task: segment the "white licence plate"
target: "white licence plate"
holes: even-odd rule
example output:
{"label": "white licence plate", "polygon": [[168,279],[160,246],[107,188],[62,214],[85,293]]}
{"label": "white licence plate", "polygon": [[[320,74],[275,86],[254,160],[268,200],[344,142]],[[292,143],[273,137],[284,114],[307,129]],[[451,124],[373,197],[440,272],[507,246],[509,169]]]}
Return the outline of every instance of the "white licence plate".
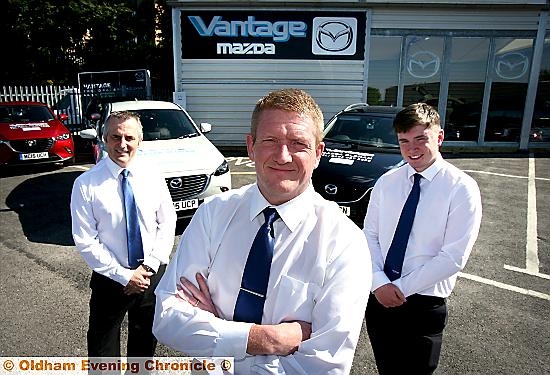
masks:
{"label": "white licence plate", "polygon": [[339,207],[346,216],[350,216],[350,214],[351,210],[350,207],[346,206],[339,206]]}
{"label": "white licence plate", "polygon": [[38,153],[32,153],[20,154],[20,160],[26,160],[37,159],[48,158],[49,156],[48,152],[40,152]]}
{"label": "white licence plate", "polygon": [[199,199],[194,199],[190,200],[184,200],[173,202],[174,207],[176,211],[179,211],[193,209],[198,208],[199,203]]}

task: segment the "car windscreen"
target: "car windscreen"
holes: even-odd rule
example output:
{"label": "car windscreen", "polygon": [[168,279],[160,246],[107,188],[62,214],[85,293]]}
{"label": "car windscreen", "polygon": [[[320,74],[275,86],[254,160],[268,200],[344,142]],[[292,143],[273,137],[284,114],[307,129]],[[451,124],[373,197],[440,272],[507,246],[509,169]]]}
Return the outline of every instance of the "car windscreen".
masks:
{"label": "car windscreen", "polygon": [[0,106],[0,122],[10,122],[14,123],[19,122],[23,123],[34,122],[46,122],[54,119],[54,117],[50,111],[45,107],[41,106],[19,105],[15,105],[13,106]]}
{"label": "car windscreen", "polygon": [[149,109],[145,110],[132,111],[139,115],[143,128],[144,141],[173,139],[193,137],[199,135],[196,129],[183,111],[166,109]]}
{"label": "car windscreen", "polygon": [[335,119],[333,123],[329,126],[325,135],[325,139],[341,141],[348,141],[362,143],[392,145],[398,145],[396,136],[393,127],[393,118],[391,117],[368,115],[370,114],[352,115],[342,114]]}

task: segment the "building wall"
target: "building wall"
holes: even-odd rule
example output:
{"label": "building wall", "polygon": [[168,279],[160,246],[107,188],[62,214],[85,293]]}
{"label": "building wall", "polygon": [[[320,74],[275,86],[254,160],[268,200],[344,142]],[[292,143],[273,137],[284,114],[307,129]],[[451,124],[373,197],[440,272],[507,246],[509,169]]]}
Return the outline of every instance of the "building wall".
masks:
{"label": "building wall", "polygon": [[[441,53],[442,69],[448,65],[443,61],[452,59],[451,45],[469,38],[486,38],[491,48],[497,48],[500,35],[522,40],[535,40],[542,14],[548,6],[545,1],[393,1],[306,1],[259,1],[254,2],[232,2],[208,1],[171,1],[173,6],[175,91],[183,93],[187,109],[198,122],[211,122],[214,126],[209,138],[218,146],[244,146],[244,137],[249,128],[250,115],[256,101],[271,90],[286,87],[298,87],[309,91],[319,103],[327,120],[339,110],[352,103],[367,101],[367,87],[375,86],[381,74],[368,56],[380,52],[370,48],[374,38],[379,44],[385,35],[401,38],[403,47],[409,35],[439,36],[444,46]],[[281,11],[281,6],[291,12],[309,12],[313,14],[329,11],[336,14],[341,11],[365,12],[364,35],[364,57],[360,60],[302,59],[262,59],[224,58],[190,58],[183,55],[190,49],[198,49],[196,40],[191,46],[182,40],[181,17],[205,10],[227,11],[238,10],[245,14],[268,10],[274,12]],[[473,97],[479,96],[484,111],[477,129],[486,130],[491,90],[507,90],[507,86],[499,86],[493,82],[490,70],[496,62],[487,57],[487,76],[474,84],[453,83],[449,94],[447,78],[444,70],[436,83],[426,82],[424,86],[429,90],[437,83],[440,109],[443,115],[453,110],[445,107],[445,101],[457,90]],[[407,84],[402,72],[407,56],[404,46],[396,64],[403,66],[393,73],[396,80],[395,88],[386,90],[396,99],[387,105],[406,105],[412,86]],[[472,137],[465,144],[484,146],[489,139]],[[521,87],[532,94],[534,76]],[[527,98],[526,105],[533,106],[535,100]],[[512,145],[520,145],[519,140],[513,140]],[[523,137],[530,137],[527,130]]]}

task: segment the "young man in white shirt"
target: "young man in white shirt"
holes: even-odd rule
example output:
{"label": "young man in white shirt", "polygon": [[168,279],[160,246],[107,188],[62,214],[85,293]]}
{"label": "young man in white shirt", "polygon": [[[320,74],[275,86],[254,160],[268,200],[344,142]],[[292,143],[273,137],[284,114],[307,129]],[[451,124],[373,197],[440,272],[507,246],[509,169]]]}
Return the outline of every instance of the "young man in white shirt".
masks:
{"label": "young man in white shirt", "polygon": [[[91,290],[89,326],[87,337],[89,357],[121,357],[120,330],[124,317],[128,312],[128,340],[126,353],[128,357],[153,357],[157,342],[152,332],[155,302],[154,290],[164,271],[173,247],[176,222],[176,215],[171,198],[164,179],[158,172],[158,168],[144,164],[136,154],[143,137],[142,127],[138,117],[130,112],[113,112],[106,122],[104,138],[108,156],[76,179],[73,186],[71,200],[72,230],[76,248],[93,271],[90,283]],[[135,207],[135,224],[140,228],[134,237],[127,233],[127,219],[129,215],[126,210]],[[135,203],[132,207],[125,200],[123,175],[126,175]],[[139,249],[139,254],[134,256],[135,249]]]}
{"label": "young man in white shirt", "polygon": [[[416,103],[405,108],[396,115],[394,126],[402,155],[407,164],[384,174],[377,182],[371,194],[363,230],[367,238],[372,257],[373,271],[372,292],[366,312],[367,329],[380,374],[430,374],[437,368],[441,348],[443,331],[447,320],[446,299],[454,288],[458,274],[465,266],[479,231],[482,212],[480,192],[476,182],[469,176],[443,159],[439,151],[444,138],[444,133],[440,126],[439,113],[432,107],[423,103]],[[417,174],[420,188],[419,200],[413,218],[412,227],[402,246],[397,246],[397,226],[402,226],[401,214],[413,185],[413,176]],[[401,258],[398,266],[393,265],[396,254],[400,252]]]}
{"label": "young man in white shirt", "polygon": [[[177,251],[157,289],[157,307],[153,330],[159,341],[188,355],[235,357],[235,374],[269,373],[284,374],[349,374],[361,328],[371,282],[370,258],[365,236],[340,210],[335,203],[325,200],[312,189],[311,174],[318,164],[324,148],[322,141],[323,115],[312,97],[301,90],[287,89],[272,92],[258,102],[253,113],[251,131],[246,140],[249,157],[255,162],[257,179],[256,183],[217,196],[201,205],[181,238]],[[265,294],[252,290],[243,284],[256,233],[266,220],[261,212],[267,208],[274,208],[277,214],[269,230],[274,242],[272,259],[267,268],[257,273],[269,275]],[[256,321],[240,318],[240,297],[252,295],[263,302]]]}

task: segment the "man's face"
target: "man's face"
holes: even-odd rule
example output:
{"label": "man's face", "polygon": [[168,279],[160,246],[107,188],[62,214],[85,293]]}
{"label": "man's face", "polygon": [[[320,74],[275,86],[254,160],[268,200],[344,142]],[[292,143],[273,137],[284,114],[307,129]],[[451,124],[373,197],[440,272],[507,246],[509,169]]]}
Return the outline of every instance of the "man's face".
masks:
{"label": "man's face", "polygon": [[259,118],[255,143],[251,134],[247,134],[247,147],[249,158],[255,162],[257,181],[260,190],[266,199],[273,205],[277,205],[287,202],[302,193],[309,186],[313,170],[317,167],[324,147],[323,142],[316,146],[316,127],[311,118],[292,112],[274,109],[262,111]]}
{"label": "man's face", "polygon": [[416,125],[407,132],[397,134],[400,147],[401,153],[405,161],[409,163],[417,172],[422,172],[434,163],[436,159],[444,137],[443,130],[438,127],[427,128],[423,125]]}
{"label": "man's face", "polygon": [[125,168],[130,162],[136,153],[141,141],[138,130],[138,124],[136,120],[132,118],[120,122],[120,119],[112,118],[107,124],[108,127],[105,139],[105,145],[110,158],[121,167]]}

